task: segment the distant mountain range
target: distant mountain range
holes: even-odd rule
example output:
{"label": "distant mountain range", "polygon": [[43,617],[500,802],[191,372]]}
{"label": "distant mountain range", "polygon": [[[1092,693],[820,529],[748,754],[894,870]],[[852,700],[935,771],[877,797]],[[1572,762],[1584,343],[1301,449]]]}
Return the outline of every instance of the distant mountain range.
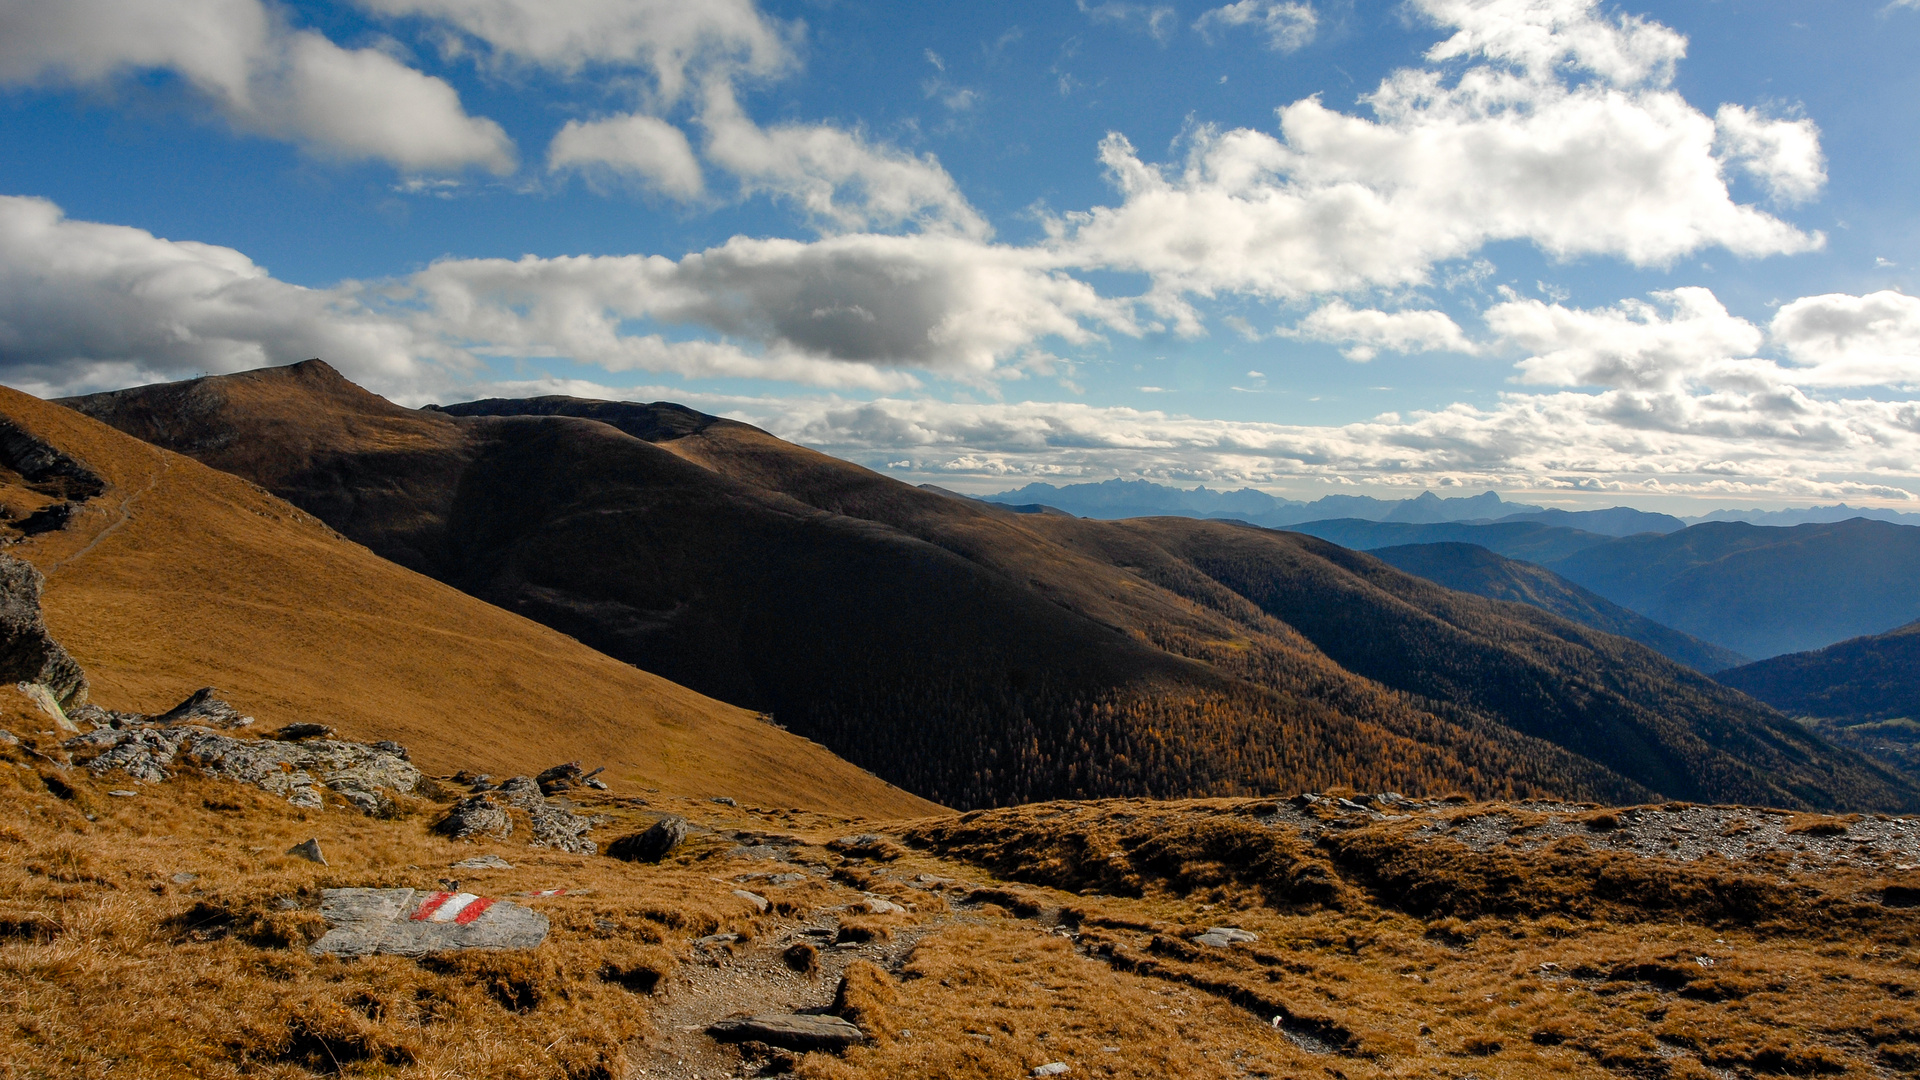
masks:
{"label": "distant mountain range", "polygon": [[1618,537],[1641,532],[1673,532],[1692,524],[1711,521],[1737,521],[1776,526],[1836,522],[1858,517],[1920,526],[1920,514],[1837,505],[1783,510],[1723,509],[1687,518],[1620,507],[1591,511],[1567,511],[1505,501],[1494,491],[1468,497],[1444,498],[1430,491],[1406,500],[1385,500],[1366,496],[1332,495],[1306,502],[1281,498],[1250,488],[1219,492],[1203,487],[1181,489],[1142,480],[1116,480],[1060,486],[1038,483],[980,498],[1022,509],[1055,508],[1078,516],[1105,519],[1171,515],[1210,518],[1234,518],[1270,527],[1333,519],[1420,523],[1532,520]]}
{"label": "distant mountain range", "polygon": [[1473,543],[1505,557],[1537,563],[1571,582],[1654,621],[1744,656],[1761,658],[1814,649],[1857,636],[1880,633],[1920,617],[1920,527],[1863,519],[1786,527],[1750,525],[1742,522],[1706,522],[1672,533],[1614,537],[1536,522],[1409,524],[1347,520],[1300,523],[1288,528],[1360,550],[1434,543]]}
{"label": "distant mountain range", "polygon": [[1456,592],[1311,536],[1175,517],[1116,522],[1026,513],[910,486],[742,425],[674,405],[543,398],[404,410],[315,363],[71,399],[66,404],[130,433],[237,473],[295,503],[370,549],[639,667],[775,720],[907,790],[955,807],[1098,795],[1269,794],[1347,784],[1364,789],[1639,800],[1658,796],[1696,801],[1920,809],[1916,785],[1856,753],[1832,747],[1770,708],[1631,641],[1532,607]]}

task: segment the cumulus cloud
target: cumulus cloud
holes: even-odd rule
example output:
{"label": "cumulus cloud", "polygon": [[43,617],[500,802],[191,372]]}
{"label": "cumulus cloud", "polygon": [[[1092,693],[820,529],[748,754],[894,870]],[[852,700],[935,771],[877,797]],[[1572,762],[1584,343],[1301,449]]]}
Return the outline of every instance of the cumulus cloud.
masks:
{"label": "cumulus cloud", "polygon": [[1200,127],[1191,134],[1185,161],[1172,167],[1145,163],[1123,135],[1111,134],[1100,155],[1123,198],[1121,205],[1065,215],[1053,224],[1055,243],[1081,264],[1141,271],[1153,277],[1156,302],[1178,314],[1181,295],[1229,292],[1285,297],[1423,284],[1436,263],[1466,257],[1492,241],[1525,240],[1558,259],[1601,254],[1652,267],[1713,245],[1750,257],[1818,248],[1825,240],[1731,197],[1717,151],[1762,174],[1775,192],[1793,194],[1818,185],[1806,154],[1815,132],[1725,111],[1728,133],[1664,84],[1685,40],[1664,27],[1632,18],[1605,18],[1580,0],[1423,0],[1418,9],[1459,31],[1428,54],[1436,60],[1479,60],[1451,74],[1434,69],[1397,70],[1364,98],[1374,118],[1342,114],[1313,97],[1278,109],[1280,134]]}
{"label": "cumulus cloud", "polygon": [[356,0],[363,8],[393,16],[420,16],[452,25],[503,63],[528,64],[574,74],[596,64],[621,67],[639,64],[653,73],[660,103],[669,105],[687,89],[695,69],[718,66],[747,75],[770,76],[790,68],[794,59],[786,31],[764,17],[750,0],[495,0]]}
{"label": "cumulus cloud", "polygon": [[1390,312],[1372,309],[1357,309],[1337,298],[1327,302],[1304,318],[1293,328],[1280,330],[1283,336],[1345,345],[1341,353],[1349,359],[1362,362],[1371,360],[1382,350],[1400,353],[1439,351],[1473,353],[1476,348],[1450,316],[1437,310],[1413,310]]}
{"label": "cumulus cloud", "polygon": [[1686,38],[1669,28],[1637,16],[1623,14],[1609,17],[1599,12],[1597,0],[1414,0],[1412,7],[1439,26],[1456,28],[1456,34],[1428,50],[1428,59],[1439,61],[1477,56],[1517,65],[1535,77],[1549,77],[1560,67],[1592,73],[1615,85],[1666,84],[1686,50]]}
{"label": "cumulus cloud", "polygon": [[648,188],[682,201],[694,200],[706,192],[703,174],[686,135],[672,124],[653,116],[633,114],[588,121],[570,120],[552,140],[548,154],[549,171],[583,170],[591,174],[599,170],[638,179]]}
{"label": "cumulus cloud", "polygon": [[[1003,363],[1042,337],[1085,343],[1095,338],[1087,323],[1133,332],[1126,305],[1101,298],[1090,286],[1048,268],[1035,252],[958,238],[857,235],[812,242],[737,238],[720,247],[674,260],[641,256],[442,261],[410,279],[421,326],[492,355],[565,356],[613,370],[676,370],[689,374],[743,374],[825,384],[895,387],[912,383],[913,369],[974,381],[995,376]],[[647,336],[628,329],[635,320],[704,329],[759,344],[761,353],[727,360],[705,352],[683,363],[667,364]]]}
{"label": "cumulus cloud", "polygon": [[209,100],[239,129],[293,141],[321,156],[384,160],[408,170],[453,170],[477,165],[502,174],[514,168],[514,145],[494,121],[467,115],[451,85],[412,69],[378,49],[346,50],[312,31],[294,31],[258,0],[186,0],[160,5],[131,0],[67,0],[48,4],[11,3],[0,8],[0,83],[91,85],[153,70],[174,72]]}
{"label": "cumulus cloud", "polygon": [[451,357],[415,336],[406,325],[367,309],[352,286],[329,290],[307,289],[281,282],[236,250],[195,242],[166,240],[135,228],[67,220],[57,206],[43,199],[0,196],[0,370],[8,384],[49,395],[295,362],[320,354],[334,360],[348,375],[397,392],[429,375],[431,365]]}
{"label": "cumulus cloud", "polygon": [[1818,127],[1809,119],[1771,119],[1735,104],[1721,105],[1715,120],[1722,160],[1745,171],[1778,202],[1792,204],[1812,199],[1826,183],[1825,158],[1820,148]]}
{"label": "cumulus cloud", "polygon": [[1781,306],[1769,326],[1770,335],[1794,361],[1813,366],[1827,384],[1920,387],[1920,299],[1888,290],[1862,296],[1831,294],[1803,298]]}
{"label": "cumulus cloud", "polygon": [[1215,29],[1229,27],[1250,27],[1265,31],[1270,49],[1281,52],[1294,52],[1312,41],[1318,28],[1318,16],[1311,4],[1297,0],[1239,0],[1235,3],[1205,11],[1193,25],[1194,29],[1210,40]]}
{"label": "cumulus cloud", "polygon": [[984,238],[991,230],[932,155],[920,156],[872,142],[860,135],[831,125],[795,123],[762,128],[741,111],[730,84],[717,81],[705,87],[706,100],[699,118],[707,133],[704,150],[708,159],[737,175],[745,193],[765,193],[791,201],[822,226],[837,231],[911,226],[930,231]]}
{"label": "cumulus cloud", "polygon": [[1507,301],[1488,310],[1484,319],[1501,342],[1534,353],[1518,365],[1523,382],[1564,386],[1603,386],[1637,390],[1671,391],[1683,385],[1692,376],[1727,359],[1751,356],[1763,341],[1762,331],[1751,323],[1729,313],[1708,288],[1688,287],[1653,294],[1653,302],[1631,299],[1605,309],[1576,309],[1529,299]]}

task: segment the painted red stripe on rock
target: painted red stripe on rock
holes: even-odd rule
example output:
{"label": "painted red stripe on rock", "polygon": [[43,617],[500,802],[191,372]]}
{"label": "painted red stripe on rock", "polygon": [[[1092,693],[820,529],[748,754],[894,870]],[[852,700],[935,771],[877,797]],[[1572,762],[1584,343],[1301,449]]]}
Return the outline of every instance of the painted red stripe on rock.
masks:
{"label": "painted red stripe on rock", "polygon": [[463,925],[471,923],[480,917],[495,901],[493,898],[479,897],[470,903],[457,914],[453,921],[457,924]]}
{"label": "painted red stripe on rock", "polygon": [[410,917],[412,921],[428,921],[437,910],[456,894],[449,892],[437,892],[430,895],[420,908]]}

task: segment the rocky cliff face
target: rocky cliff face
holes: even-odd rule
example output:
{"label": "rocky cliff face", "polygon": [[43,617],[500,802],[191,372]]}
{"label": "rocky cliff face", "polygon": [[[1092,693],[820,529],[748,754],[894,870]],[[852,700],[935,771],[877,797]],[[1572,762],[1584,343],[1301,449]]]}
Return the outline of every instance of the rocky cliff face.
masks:
{"label": "rocky cliff face", "polygon": [[0,681],[43,685],[63,708],[85,703],[88,685],[80,665],[50,636],[41,613],[40,596],[44,580],[38,569],[24,561],[0,553]]}

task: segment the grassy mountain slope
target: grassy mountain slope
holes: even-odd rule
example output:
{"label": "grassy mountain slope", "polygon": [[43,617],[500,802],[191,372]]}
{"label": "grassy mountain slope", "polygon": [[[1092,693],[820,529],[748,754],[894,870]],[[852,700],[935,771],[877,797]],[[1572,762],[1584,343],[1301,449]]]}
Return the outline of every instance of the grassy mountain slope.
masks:
{"label": "grassy mountain slope", "polygon": [[[549,399],[471,403],[423,413],[464,433],[423,475],[459,474],[449,493],[392,504],[392,526],[369,514],[351,523],[353,537],[384,551],[402,534],[440,579],[703,692],[760,710],[894,781],[956,806],[1080,795],[1266,792],[1344,783],[1365,787],[1634,799],[1652,790],[1683,797],[1909,806],[1914,789],[1856,756],[1777,728],[1779,716],[1636,647],[1539,612],[1450,593],[1333,546],[1218,522],[1144,526],[1019,513],[906,485],[738,424],[672,406]],[[1201,539],[1260,538],[1264,577],[1246,579],[1201,564]],[[307,364],[284,381],[336,380],[336,387],[283,406],[277,424],[363,391]],[[284,474],[350,476],[365,472],[351,441]],[[1275,597],[1337,594],[1344,606],[1317,623]],[[139,389],[73,402],[98,415],[130,415]],[[1347,656],[1354,635],[1393,639],[1384,654]],[[437,537],[411,508],[443,505]],[[1489,685],[1512,676],[1542,685],[1520,694]],[[354,405],[355,417],[376,416],[385,403]],[[262,425],[260,417],[235,416],[233,429]]]}
{"label": "grassy mountain slope", "polygon": [[1920,528],[1864,519],[1778,528],[1735,522],[1708,522],[1665,536],[1629,536],[1549,564],[1556,573],[1659,622],[1749,656],[1762,658],[1813,649],[1857,636],[1884,632],[1920,617]]}
{"label": "grassy mountain slope", "polygon": [[[89,672],[95,699],[115,708],[161,711],[209,682],[265,724],[318,720],[353,738],[398,740],[427,768],[473,767],[520,774],[571,759],[606,765],[613,779],[673,791],[878,813],[926,812],[930,805],[747,713],[617,662],[543,626],[495,608],[372,554],[293,506],[233,476],[134,439],[80,414],[12,391],[0,389],[0,413],[39,439],[78,459],[108,482],[106,491],[81,505],[65,528],[25,538],[9,549],[48,574],[45,603],[49,626]],[[48,498],[10,469],[0,479],[14,514]]]}
{"label": "grassy mountain slope", "polygon": [[1474,544],[1447,542],[1372,549],[1368,553],[1401,570],[1452,589],[1498,600],[1529,604],[1588,627],[1634,640],[1681,664],[1709,674],[1750,662],[1748,658],[1662,625],[1614,603],[1539,566],[1505,557]]}

